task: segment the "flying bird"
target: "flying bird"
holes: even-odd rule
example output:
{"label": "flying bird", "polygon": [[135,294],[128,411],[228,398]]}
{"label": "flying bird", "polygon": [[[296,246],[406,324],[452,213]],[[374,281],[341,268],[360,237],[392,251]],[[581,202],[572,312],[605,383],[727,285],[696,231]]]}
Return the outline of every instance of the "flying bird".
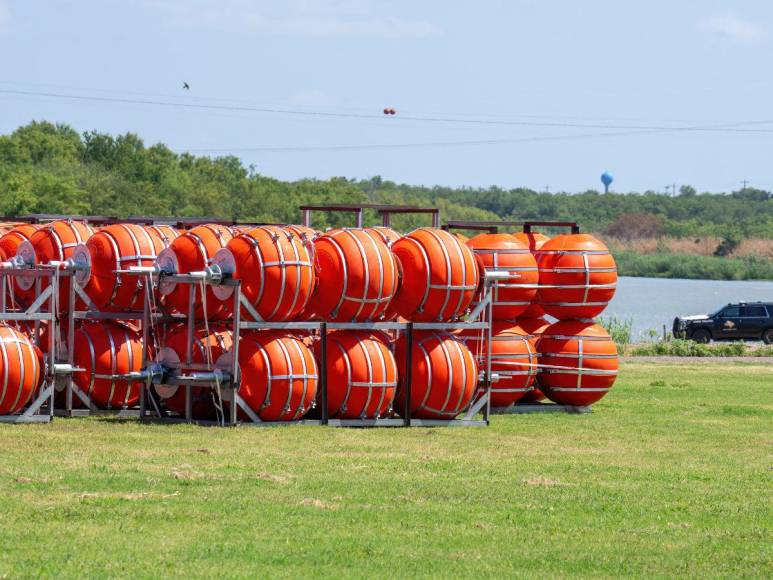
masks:
{"label": "flying bird", "polygon": [[186,90],[190,90],[190,87],[188,83],[186,82],[184,82],[183,85],[183,89]]}

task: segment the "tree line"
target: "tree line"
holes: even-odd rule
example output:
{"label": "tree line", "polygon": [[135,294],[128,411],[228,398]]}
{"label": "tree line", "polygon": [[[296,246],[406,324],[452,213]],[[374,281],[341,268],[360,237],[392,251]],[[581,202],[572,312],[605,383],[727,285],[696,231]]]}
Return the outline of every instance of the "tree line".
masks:
{"label": "tree line", "polygon": [[[0,138],[0,214],[11,217],[32,213],[58,213],[87,215],[212,217],[256,222],[293,223],[301,219],[297,207],[304,203],[372,202],[429,205],[440,207],[443,219],[490,220],[543,219],[577,221],[588,232],[626,231],[646,223],[648,232],[676,236],[773,237],[773,195],[769,192],[750,188],[730,193],[699,193],[689,186],[682,187],[679,195],[671,197],[660,193],[544,193],[525,188],[472,188],[428,187],[400,184],[377,177],[361,181],[339,177],[324,180],[306,179],[288,182],[261,175],[256,167],[246,166],[235,156],[206,157],[174,152],[163,144],[147,145],[134,133],[115,136],[95,131],[79,133],[67,125],[35,121]],[[319,216],[314,225],[321,228],[351,224],[351,215]],[[404,230],[426,223],[426,217],[408,216],[396,219],[396,226]],[[646,222],[636,216],[651,216]]]}

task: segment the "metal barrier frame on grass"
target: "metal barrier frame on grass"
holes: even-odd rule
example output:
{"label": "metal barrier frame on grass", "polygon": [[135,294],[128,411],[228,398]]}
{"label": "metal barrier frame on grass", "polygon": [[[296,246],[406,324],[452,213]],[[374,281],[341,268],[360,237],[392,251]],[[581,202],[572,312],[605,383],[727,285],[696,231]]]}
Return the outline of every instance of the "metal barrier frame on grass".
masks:
{"label": "metal barrier frame on grass", "polygon": [[[472,401],[464,411],[463,417],[445,420],[431,419],[416,419],[411,416],[411,388],[407,387],[404,407],[399,418],[389,417],[370,419],[339,419],[329,417],[327,405],[328,390],[327,379],[327,334],[329,330],[348,329],[395,330],[406,333],[406,365],[403,376],[403,385],[411,385],[413,331],[429,330],[479,329],[487,333],[490,350],[491,327],[490,322],[492,305],[491,292],[496,279],[486,280],[484,297],[466,321],[428,323],[370,322],[264,322],[241,292],[241,282],[211,269],[207,271],[170,275],[156,270],[157,282],[152,286],[158,286],[161,280],[189,285],[189,315],[186,322],[187,330],[186,360],[176,364],[148,364],[137,377],[144,381],[140,394],[140,419],[144,421],[180,422],[207,425],[235,426],[240,425],[263,426],[298,425],[324,425],[346,427],[379,427],[484,426],[489,425],[491,382],[490,356],[485,357],[488,363],[479,380]],[[321,341],[318,383],[320,398],[320,419],[305,419],[274,422],[262,421],[240,396],[239,339],[243,331],[268,329],[295,330],[311,330],[319,332]],[[233,286],[233,345],[228,369],[192,363],[192,353],[195,324],[203,322],[193,316],[196,297],[196,288],[200,285]],[[216,388],[220,390],[222,400],[230,400],[228,417],[220,421],[193,419],[191,390],[193,386]],[[185,388],[185,416],[174,416],[164,413],[158,400],[153,395],[152,385],[161,383]],[[150,320],[150,297],[146,297],[142,327],[148,327]],[[242,319],[242,309],[252,317],[251,321]],[[239,419],[239,409],[247,416],[247,420]],[[132,272],[139,275],[147,270],[137,268]],[[146,284],[146,293],[155,291],[150,284]],[[474,418],[482,413],[482,419]]]}
{"label": "metal barrier frame on grass", "polygon": [[[0,320],[4,323],[15,321],[35,322],[33,342],[37,344],[40,338],[40,322],[49,323],[49,351],[45,358],[44,378],[36,398],[19,412],[11,415],[0,415],[0,423],[46,423],[51,421],[55,413],[55,391],[63,382],[66,389],[71,384],[73,367],[72,349],[67,347],[63,353],[56,338],[59,334],[60,317],[56,305],[61,278],[70,274],[45,266],[0,268]],[[9,283],[13,284],[13,279],[20,277],[34,278],[35,300],[24,310],[9,310],[7,302]],[[74,320],[69,314],[66,318],[68,338],[74,335]],[[47,278],[51,279],[46,288],[42,288],[42,281]],[[74,300],[72,291],[69,300]]]}

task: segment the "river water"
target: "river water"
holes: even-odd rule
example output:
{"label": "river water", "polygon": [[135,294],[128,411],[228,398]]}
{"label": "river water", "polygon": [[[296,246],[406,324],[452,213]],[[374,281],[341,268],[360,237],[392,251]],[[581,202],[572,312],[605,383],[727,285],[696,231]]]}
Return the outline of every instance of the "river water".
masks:
{"label": "river water", "polygon": [[602,317],[616,316],[623,319],[631,318],[633,322],[632,341],[645,340],[648,329],[657,329],[661,334],[663,324],[670,331],[674,317],[678,315],[707,314],[730,302],[767,300],[773,302],[773,281],[720,281],[624,277],[619,277],[616,293],[608,308],[603,312]]}

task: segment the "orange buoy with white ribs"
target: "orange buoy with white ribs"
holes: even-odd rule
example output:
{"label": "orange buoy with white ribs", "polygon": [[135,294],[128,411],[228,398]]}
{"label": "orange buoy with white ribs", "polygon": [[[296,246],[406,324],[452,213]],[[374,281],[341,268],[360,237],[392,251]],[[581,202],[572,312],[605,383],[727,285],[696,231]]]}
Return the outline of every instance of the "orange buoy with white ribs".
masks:
{"label": "orange buoy with white ribs", "polygon": [[497,281],[492,290],[492,320],[511,320],[519,316],[530,306],[536,295],[539,276],[536,262],[528,247],[515,239],[510,234],[484,233],[471,238],[467,244],[473,251],[481,269],[481,275],[488,271],[509,273],[510,279]]}
{"label": "orange buoy with white ribs", "polygon": [[[405,376],[401,375],[394,406],[396,412],[402,415],[404,411],[406,387],[411,389],[411,417],[419,419],[452,419],[464,411],[471,402],[478,383],[478,368],[473,354],[463,342],[449,333],[430,331],[415,331],[413,339],[411,377],[411,384],[407,386],[405,382]],[[406,366],[407,343],[404,335],[397,340],[395,352],[398,367],[402,372]]]}
{"label": "orange buoy with white ribs", "polygon": [[[537,372],[537,355],[536,346],[527,333],[518,325],[509,321],[493,322],[492,329],[491,358],[491,371],[500,377],[491,387],[491,407],[507,407],[515,403],[532,390]],[[485,330],[463,330],[457,335],[470,349],[474,353],[480,369],[485,369],[487,364],[488,343]]]}
{"label": "orange buoy with white ribs", "polygon": [[446,321],[460,317],[467,310],[475,295],[479,282],[479,268],[472,251],[458,238],[446,231],[434,228],[420,228],[401,238],[391,247],[401,266],[401,284],[392,304],[392,309],[408,320],[420,322]]}
{"label": "orange buoy with white ribs", "polygon": [[140,371],[143,363],[143,349],[140,334],[128,325],[112,321],[85,321],[76,328],[73,354],[75,367],[82,369],[73,373],[73,380],[77,387],[87,395],[98,408],[109,409],[127,408],[136,405],[138,401],[141,382],[124,378],[127,373]]}
{"label": "orange buoy with white ribs", "polygon": [[0,324],[0,415],[12,414],[21,410],[33,400],[42,382],[44,375],[44,370],[42,366],[42,354],[22,332],[4,324]]}
{"label": "orange buoy with white ribs", "polygon": [[544,244],[539,251],[538,265],[540,274],[537,301],[546,313],[560,320],[570,319],[591,318],[598,315],[604,310],[616,292],[617,272],[614,259],[605,245],[589,234],[568,234],[557,236]]}
{"label": "orange buoy with white ribs", "polygon": [[[514,238],[527,246],[534,257],[536,263],[539,259],[539,249],[551,239],[547,236],[538,232],[520,232],[511,234]],[[544,315],[544,311],[535,298],[526,310],[519,315],[519,317],[532,318],[538,318]]]}
{"label": "orange buoy with white ribs", "polygon": [[[189,359],[192,364],[206,364],[213,370],[216,361],[225,353],[232,348],[233,342],[232,333],[221,326],[214,326],[207,331],[205,327],[196,327]],[[173,326],[164,334],[161,347],[156,358],[159,363],[184,364],[188,362],[187,341],[188,324],[179,324]],[[214,416],[216,408],[213,396],[215,392],[211,387],[191,386],[191,410],[193,419],[209,419]],[[185,387],[179,385],[157,384],[154,388],[159,397],[168,409],[181,415],[186,415]]]}
{"label": "orange buoy with white ribs", "polygon": [[[542,318],[527,318],[519,317],[517,323],[521,328],[528,335],[534,350],[536,351],[539,338],[543,331],[550,326],[550,322]],[[524,394],[520,401],[522,403],[536,403],[545,399],[544,393],[540,390],[539,385],[540,377],[538,373],[531,390]]]}
{"label": "orange buoy with white ribs", "polygon": [[372,227],[365,228],[366,231],[373,233],[379,236],[389,248],[402,236],[396,231],[392,227],[382,226],[374,226]]}
{"label": "orange buoy with white ribs", "polygon": [[[57,220],[40,227],[30,236],[29,240],[21,243],[17,251],[17,256],[23,256],[25,262],[35,265],[43,265],[55,261],[62,261],[70,259],[78,246],[85,243],[94,232],[93,228],[84,222],[68,220]],[[19,276],[15,280],[16,290],[21,298],[28,302],[35,298],[35,278]],[[60,280],[59,311],[64,313],[68,310],[71,279],[66,276]],[[47,287],[51,283],[49,278],[41,278],[41,290]]]}
{"label": "orange buoy with white ribs", "polygon": [[103,228],[90,237],[86,244],[75,249],[72,260],[83,267],[76,272],[75,281],[99,310],[111,311],[143,309],[144,285],[148,281],[139,276],[119,274],[115,271],[128,269],[133,266],[152,266],[165,246],[163,240],[149,231],[146,227],[134,224],[113,224]]}
{"label": "orange buoy with white ribs", "polygon": [[168,247],[173,241],[175,239],[180,236],[180,231],[169,225],[161,224],[146,225],[145,227],[150,234],[159,239],[162,243],[164,248]]}
{"label": "orange buoy with white ribs", "polygon": [[28,241],[32,234],[41,227],[36,224],[25,224],[27,223],[14,226],[0,237],[0,255],[6,260],[16,256],[19,246],[23,242]]}
{"label": "orange buoy with white ribs", "polygon": [[[263,321],[284,321],[296,318],[308,304],[315,286],[316,275],[312,258],[310,244],[288,229],[276,226],[260,226],[238,235],[229,242],[226,249],[217,254],[213,260],[224,269],[232,271],[234,278],[241,279],[241,294],[253,307]],[[232,296],[233,287],[219,286],[214,291],[219,300],[227,300]]]}
{"label": "orange buoy with white ribs", "polygon": [[[183,233],[172,241],[171,245],[159,254],[157,264],[162,271],[182,274],[202,270],[209,266],[215,253],[226,246],[233,237],[228,227],[217,224],[207,224],[195,227]],[[194,289],[194,316],[198,318],[204,316],[208,318],[225,318],[229,312],[228,304],[217,299],[210,285],[204,291],[198,284]],[[187,314],[189,310],[190,284],[178,284],[161,278],[159,289],[165,303],[177,312]],[[203,301],[202,292],[206,293]],[[204,306],[206,300],[206,312]]]}
{"label": "orange buoy with white ribs", "polygon": [[[238,362],[241,384],[238,393],[245,403],[261,421],[291,421],[301,419],[312,407],[316,396],[318,381],[318,367],[314,356],[310,348],[298,338],[286,332],[269,330],[244,332],[240,337]],[[226,366],[231,353],[222,356],[220,366]],[[244,414],[239,408],[239,413],[243,418]]]}
{"label": "orange buoy with white ribs", "polygon": [[592,404],[604,397],[614,384],[618,370],[618,356],[616,347],[609,335],[601,326],[590,321],[566,320],[557,322],[545,329],[538,341],[538,353],[540,368],[539,384],[542,391],[549,399],[559,404],[583,406]]}
{"label": "orange buoy with white ribs", "polygon": [[379,236],[362,229],[343,228],[329,231],[314,242],[318,282],[307,309],[323,319],[341,322],[374,320],[382,316],[393,298],[398,285],[398,266],[395,257]]}
{"label": "orange buoy with white ribs", "polygon": [[[364,330],[340,330],[327,333],[327,368],[328,414],[330,418],[351,419],[374,419],[386,415],[391,408],[398,382],[398,374],[397,363],[382,334]],[[319,357],[321,341],[317,341],[315,348]]]}

